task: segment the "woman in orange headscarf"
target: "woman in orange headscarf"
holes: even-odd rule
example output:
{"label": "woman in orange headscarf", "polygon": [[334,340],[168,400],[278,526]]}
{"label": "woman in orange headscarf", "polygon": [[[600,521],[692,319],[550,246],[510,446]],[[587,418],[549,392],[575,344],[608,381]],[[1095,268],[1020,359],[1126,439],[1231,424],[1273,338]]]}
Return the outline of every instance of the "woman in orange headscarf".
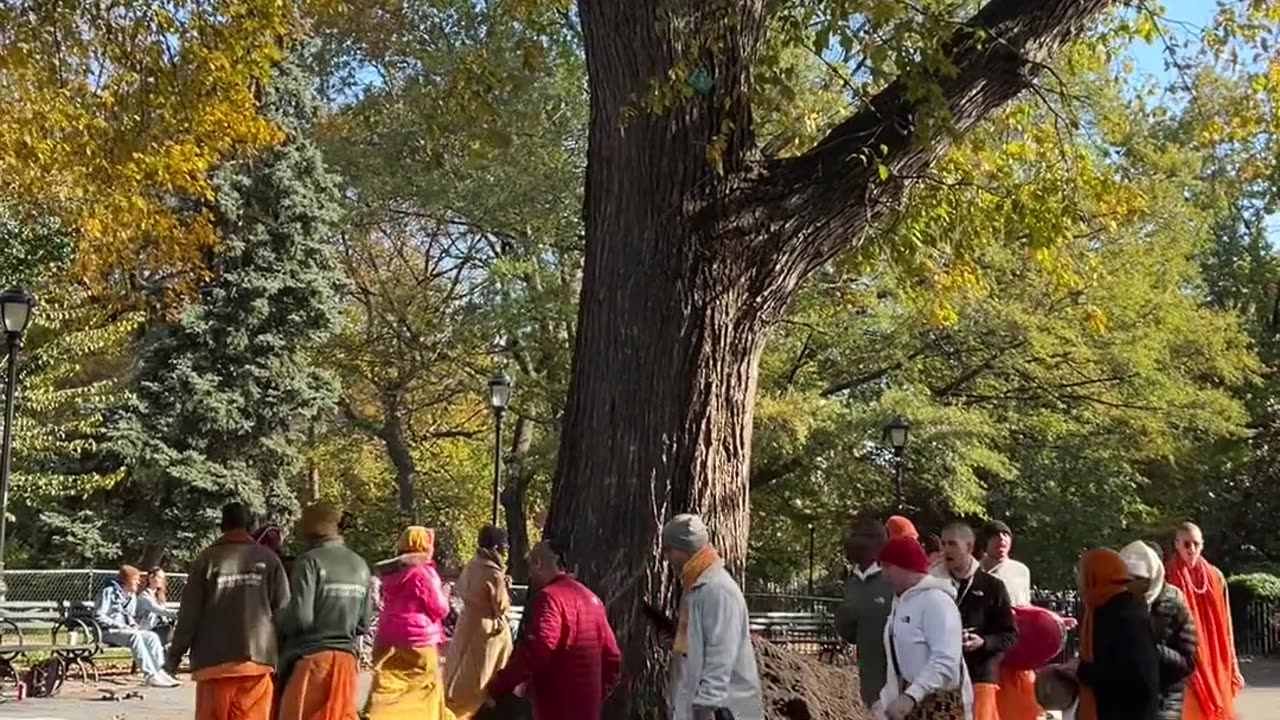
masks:
{"label": "woman in orange headscarf", "polygon": [[1157,720],[1159,713],[1159,675],[1157,650],[1144,600],[1129,590],[1130,578],[1128,568],[1117,552],[1107,549],[1095,549],[1083,554],[1078,570],[1078,582],[1085,609],[1080,638],[1080,659],[1077,674],[1080,684],[1080,697],[1076,720]]}

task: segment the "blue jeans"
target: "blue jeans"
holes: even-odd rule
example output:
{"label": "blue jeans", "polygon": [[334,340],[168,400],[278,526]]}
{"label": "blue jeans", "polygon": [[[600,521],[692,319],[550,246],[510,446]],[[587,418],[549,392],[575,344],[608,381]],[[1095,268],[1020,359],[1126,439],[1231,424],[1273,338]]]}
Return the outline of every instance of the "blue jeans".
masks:
{"label": "blue jeans", "polygon": [[132,629],[114,629],[103,632],[102,638],[104,643],[110,646],[130,648],[133,658],[144,677],[149,678],[161,672],[164,665],[164,647],[158,635],[151,631]]}

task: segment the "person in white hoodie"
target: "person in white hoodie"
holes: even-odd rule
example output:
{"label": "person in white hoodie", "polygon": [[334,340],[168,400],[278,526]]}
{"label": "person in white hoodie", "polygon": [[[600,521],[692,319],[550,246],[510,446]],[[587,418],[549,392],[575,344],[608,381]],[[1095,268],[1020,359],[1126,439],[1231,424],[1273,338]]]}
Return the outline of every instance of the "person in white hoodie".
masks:
{"label": "person in white hoodie", "polygon": [[879,562],[895,593],[889,620],[886,624],[884,639],[888,658],[887,681],[872,712],[879,720],[972,720],[973,692],[965,668],[962,645],[963,629],[954,586],[950,580],[928,575],[928,557],[919,542],[905,537],[891,540],[881,550]]}

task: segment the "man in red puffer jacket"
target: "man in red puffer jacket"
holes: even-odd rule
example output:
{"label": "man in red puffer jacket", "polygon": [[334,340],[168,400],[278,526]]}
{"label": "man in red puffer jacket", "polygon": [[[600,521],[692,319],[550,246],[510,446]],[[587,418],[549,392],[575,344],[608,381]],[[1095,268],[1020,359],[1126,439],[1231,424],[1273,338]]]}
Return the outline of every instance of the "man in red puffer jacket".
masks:
{"label": "man in red puffer jacket", "polygon": [[530,553],[529,572],[531,586],[535,591],[512,658],[508,665],[491,680],[486,691],[487,698],[503,697],[523,684],[532,703],[534,720],[600,720],[605,698],[620,673],[620,653],[602,603],[597,596],[566,573],[562,556],[549,542],[542,542]]}

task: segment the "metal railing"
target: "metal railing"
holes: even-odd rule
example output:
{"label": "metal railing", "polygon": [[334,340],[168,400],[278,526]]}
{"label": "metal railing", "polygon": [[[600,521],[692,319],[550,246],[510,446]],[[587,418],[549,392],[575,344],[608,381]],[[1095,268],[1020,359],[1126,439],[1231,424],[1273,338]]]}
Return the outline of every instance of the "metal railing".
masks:
{"label": "metal railing", "polygon": [[[91,602],[105,583],[119,574],[117,570],[83,569],[13,570],[4,571],[4,579],[7,586],[6,600],[18,602]],[[181,573],[167,573],[169,598],[175,602],[179,597],[186,581],[186,575]]]}

